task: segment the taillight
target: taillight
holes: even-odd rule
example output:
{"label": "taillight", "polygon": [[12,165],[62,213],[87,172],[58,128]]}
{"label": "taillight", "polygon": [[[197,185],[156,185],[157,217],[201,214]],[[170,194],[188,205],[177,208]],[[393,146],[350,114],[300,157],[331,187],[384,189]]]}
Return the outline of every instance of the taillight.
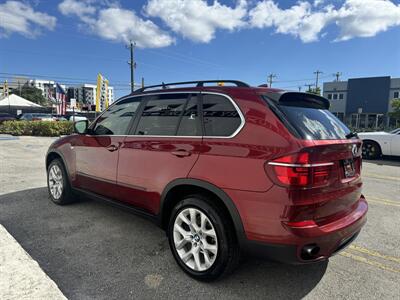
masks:
{"label": "taillight", "polygon": [[334,163],[332,162],[311,162],[309,153],[305,152],[298,153],[281,157],[267,163],[266,168],[267,173],[275,183],[286,186],[299,187],[319,187],[328,184]]}

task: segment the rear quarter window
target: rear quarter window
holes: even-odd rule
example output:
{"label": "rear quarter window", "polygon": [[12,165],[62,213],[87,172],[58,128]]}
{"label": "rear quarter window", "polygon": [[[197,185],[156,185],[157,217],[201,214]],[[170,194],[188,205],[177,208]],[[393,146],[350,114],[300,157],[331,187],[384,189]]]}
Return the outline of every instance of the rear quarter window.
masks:
{"label": "rear quarter window", "polygon": [[240,116],[238,112],[230,100],[224,96],[211,94],[205,94],[202,99],[203,105],[203,119],[205,132],[205,136],[220,137],[228,137],[232,135],[237,131],[240,126],[242,122]]}

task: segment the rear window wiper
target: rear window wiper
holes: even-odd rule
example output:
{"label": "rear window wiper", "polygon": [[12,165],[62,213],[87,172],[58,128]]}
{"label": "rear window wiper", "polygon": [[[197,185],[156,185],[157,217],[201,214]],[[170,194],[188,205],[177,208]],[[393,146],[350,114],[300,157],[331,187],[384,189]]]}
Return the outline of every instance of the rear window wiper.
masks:
{"label": "rear window wiper", "polygon": [[348,139],[350,139],[354,137],[358,138],[358,136],[356,132],[351,132],[345,135],[347,136],[344,136]]}

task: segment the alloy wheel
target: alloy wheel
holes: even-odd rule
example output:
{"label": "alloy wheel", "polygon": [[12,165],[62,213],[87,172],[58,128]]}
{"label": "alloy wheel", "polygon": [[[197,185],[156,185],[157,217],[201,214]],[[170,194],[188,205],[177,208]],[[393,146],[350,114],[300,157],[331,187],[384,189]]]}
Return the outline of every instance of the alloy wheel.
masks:
{"label": "alloy wheel", "polygon": [[181,260],[191,269],[197,271],[206,271],[213,265],[217,257],[218,251],[218,238],[214,226],[208,217],[203,212],[196,208],[185,208],[177,216],[174,223],[173,232],[173,239],[176,251]]}
{"label": "alloy wheel", "polygon": [[55,164],[50,168],[48,177],[48,181],[50,192],[53,198],[57,200],[61,197],[63,190],[63,177],[61,169],[58,165]]}

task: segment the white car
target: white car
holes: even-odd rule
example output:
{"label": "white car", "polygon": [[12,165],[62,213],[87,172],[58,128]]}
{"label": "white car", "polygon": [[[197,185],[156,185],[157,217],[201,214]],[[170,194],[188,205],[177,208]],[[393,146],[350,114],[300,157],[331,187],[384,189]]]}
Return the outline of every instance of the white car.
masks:
{"label": "white car", "polygon": [[400,127],[390,132],[372,132],[358,133],[359,138],[363,140],[363,147],[362,149],[363,157],[367,159],[376,159],[383,155],[400,156]]}

